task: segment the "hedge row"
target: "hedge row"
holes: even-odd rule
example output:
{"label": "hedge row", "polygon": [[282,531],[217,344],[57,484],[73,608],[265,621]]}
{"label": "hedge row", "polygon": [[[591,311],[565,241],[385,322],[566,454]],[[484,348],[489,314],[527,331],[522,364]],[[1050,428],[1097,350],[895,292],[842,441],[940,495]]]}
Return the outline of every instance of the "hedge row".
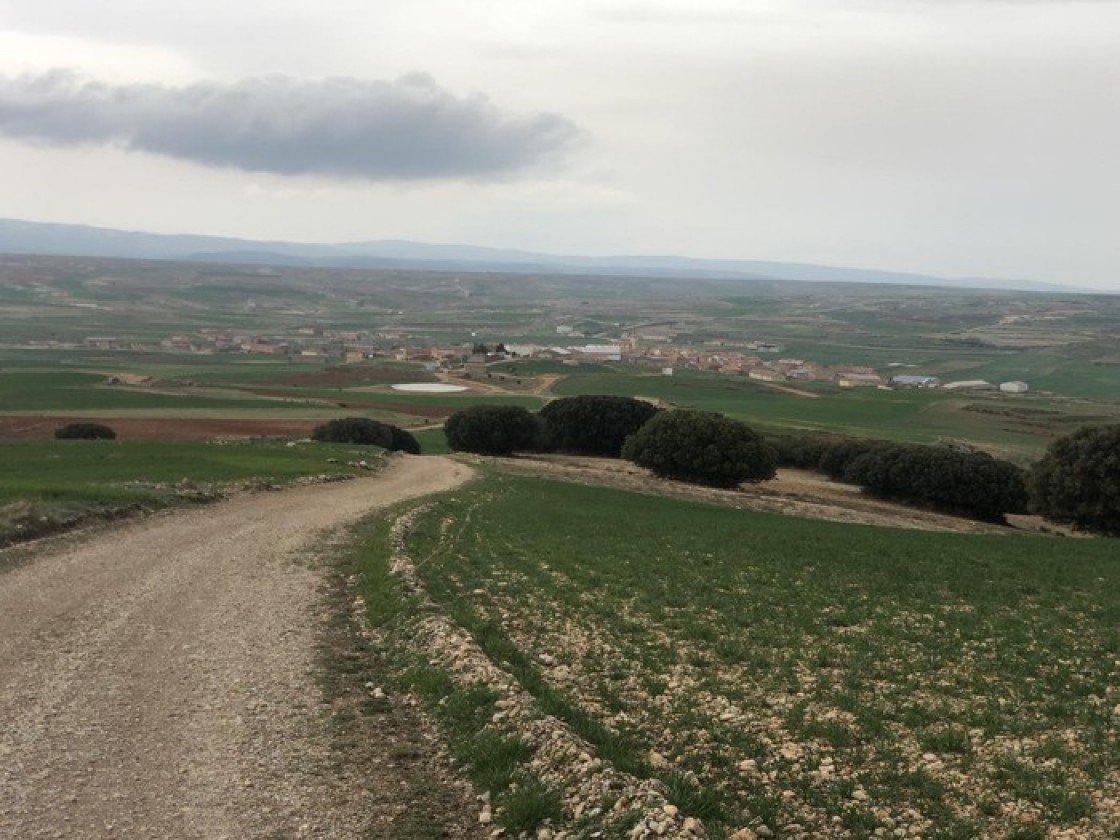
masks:
{"label": "hedge row", "polygon": [[477,405],[455,413],[446,422],[444,427],[450,449],[492,455],[507,455],[517,451],[552,452],[621,458],[624,442],[659,411],[648,402],[632,398],[612,396],[583,395],[551,401],[536,415],[521,407]]}
{"label": "hedge row", "polygon": [[819,436],[778,438],[773,440],[781,465],[817,470],[834,479],[857,485],[867,492],[883,498],[931,507],[990,521],[1002,521],[1006,513],[1025,513],[1028,509],[1026,472],[1010,462],[996,459],[986,453],[959,449],[943,445],[906,444],[888,441]]}
{"label": "hedge row", "polygon": [[584,395],[552,401],[537,416],[520,407],[478,405],[453,414],[444,425],[450,449],[492,455],[507,455],[519,451],[558,452],[608,457],[623,457],[653,471],[657,476],[720,487],[733,487],[745,481],[759,481],[774,478],[777,456],[762,438],[741,422],[714,413],[691,411],[660,411],[647,402],[626,397]]}

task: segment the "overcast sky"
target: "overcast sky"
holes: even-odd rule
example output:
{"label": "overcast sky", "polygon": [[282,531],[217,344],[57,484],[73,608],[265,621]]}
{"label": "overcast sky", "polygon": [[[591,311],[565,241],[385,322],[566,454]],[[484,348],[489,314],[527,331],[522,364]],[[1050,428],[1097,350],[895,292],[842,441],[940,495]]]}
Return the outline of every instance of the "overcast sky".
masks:
{"label": "overcast sky", "polygon": [[0,217],[166,232],[331,242],[393,238],[511,247],[566,254],[657,254],[794,261],[960,276],[1027,278],[1120,292],[1120,0],[414,0],[0,0]]}

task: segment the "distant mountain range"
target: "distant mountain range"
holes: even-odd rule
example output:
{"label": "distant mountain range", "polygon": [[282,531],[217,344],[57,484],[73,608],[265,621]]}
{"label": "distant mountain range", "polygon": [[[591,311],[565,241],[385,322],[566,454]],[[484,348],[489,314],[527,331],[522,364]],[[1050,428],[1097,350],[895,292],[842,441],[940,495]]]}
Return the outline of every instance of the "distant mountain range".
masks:
{"label": "distant mountain range", "polygon": [[398,240],[322,244],[248,240],[195,235],[169,235],[122,231],[104,228],[0,219],[0,253],[124,258],[315,267],[423,269],[444,271],[565,274],[769,280],[826,283],[843,282],[1070,293],[1079,289],[1027,280],[980,278],[945,278],[918,274],[769,261],[703,259],[671,256],[621,256],[599,257],[549,255],[525,251],[450,244],[430,244]]}

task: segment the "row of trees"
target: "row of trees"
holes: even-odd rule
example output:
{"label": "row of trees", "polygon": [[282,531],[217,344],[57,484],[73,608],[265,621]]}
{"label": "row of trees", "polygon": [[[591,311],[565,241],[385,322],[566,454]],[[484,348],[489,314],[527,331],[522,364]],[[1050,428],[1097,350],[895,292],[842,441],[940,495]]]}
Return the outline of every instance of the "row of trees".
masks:
{"label": "row of trees", "polygon": [[554,400],[535,415],[521,407],[479,405],[449,416],[444,428],[451,450],[503,456],[519,451],[537,451],[625,458],[648,469],[658,476],[720,487],[732,487],[744,482],[774,478],[778,455],[754,431],[740,422],[712,412],[682,411],[661,411],[645,401],[624,397],[588,395]]}
{"label": "row of trees", "polygon": [[659,476],[723,488],[773,478],[778,464],[817,470],[881,497],[992,521],[1003,521],[1005,514],[1035,512],[1053,521],[1104,534],[1120,535],[1120,426],[1086,429],[1056,441],[1031,471],[981,452],[944,445],[925,445],[823,436],[789,437],[767,440],[740,422],[716,413],[684,410],[660,411],[644,401],[614,396],[581,396],[552,401],[536,415],[521,407],[479,405],[454,414],[446,421],[445,430],[451,450],[500,455],[521,451],[544,451],[626,458]]}
{"label": "row of trees", "polygon": [[[379,446],[389,451],[402,451],[412,454],[420,454],[420,445],[414,436],[403,428],[362,417],[349,417],[332,420],[315,428],[310,436],[317,441]],[[55,430],[54,435],[55,439],[114,440],[117,434],[110,426],[94,422],[79,422],[65,425]]]}
{"label": "row of trees", "polygon": [[444,430],[451,450],[491,455],[507,455],[519,451],[557,452],[620,458],[625,440],[637,431],[657,413],[657,409],[647,402],[631,398],[611,396],[585,395],[552,401],[536,415],[519,406],[477,405],[455,413],[446,420]]}
{"label": "row of trees", "polygon": [[944,446],[896,445],[876,449],[853,459],[844,470],[844,480],[878,496],[908,503],[924,505],[989,521],[1003,521],[1006,513],[1026,513],[1028,500],[1024,471],[1015,465],[981,452],[963,452]]}
{"label": "row of trees", "polygon": [[[625,397],[585,395],[552,401],[536,415],[521,407],[477,405],[451,415],[443,427],[451,450],[501,456],[524,450],[625,458],[662,477],[725,488],[774,478],[778,464],[816,470],[881,497],[938,508],[991,521],[1001,521],[1006,513],[1035,512],[1050,520],[1099,533],[1120,536],[1120,426],[1086,428],[1055,441],[1042,459],[1029,471],[984,453],[939,445],[932,446],[830,436],[785,437],[766,440],[743,423],[710,411],[661,411],[645,401]],[[333,420],[313,430],[313,440],[375,446],[420,455],[420,446],[414,435],[399,427],[361,416]],[[72,423],[55,431],[59,439],[114,439],[114,430],[99,423]]]}
{"label": "row of trees", "polygon": [[627,439],[639,430],[659,412],[652,403],[632,398],[598,395],[585,395],[554,400],[543,407],[538,415],[541,422],[542,448],[549,451],[620,458]]}
{"label": "row of trees", "polygon": [[773,440],[781,465],[819,470],[832,478],[859,485],[866,491],[888,498],[925,505],[999,522],[1006,513],[1034,512],[1051,521],[1070,525],[1091,532],[1120,536],[1120,426],[1088,427],[1054,441],[1043,458],[1027,470],[984,453],[943,446],[924,446],[877,440],[859,440],[827,436],[786,437]]}

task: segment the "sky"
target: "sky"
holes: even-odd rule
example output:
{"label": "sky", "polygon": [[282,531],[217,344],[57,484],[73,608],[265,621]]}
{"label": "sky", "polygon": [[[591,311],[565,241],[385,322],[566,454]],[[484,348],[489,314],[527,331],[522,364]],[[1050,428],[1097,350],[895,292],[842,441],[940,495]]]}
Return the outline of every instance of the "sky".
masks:
{"label": "sky", "polygon": [[0,0],[0,217],[147,231],[317,242],[404,239],[588,255],[642,254],[803,262],[960,277],[1028,279],[1120,292],[1120,0],[242,0]]}

